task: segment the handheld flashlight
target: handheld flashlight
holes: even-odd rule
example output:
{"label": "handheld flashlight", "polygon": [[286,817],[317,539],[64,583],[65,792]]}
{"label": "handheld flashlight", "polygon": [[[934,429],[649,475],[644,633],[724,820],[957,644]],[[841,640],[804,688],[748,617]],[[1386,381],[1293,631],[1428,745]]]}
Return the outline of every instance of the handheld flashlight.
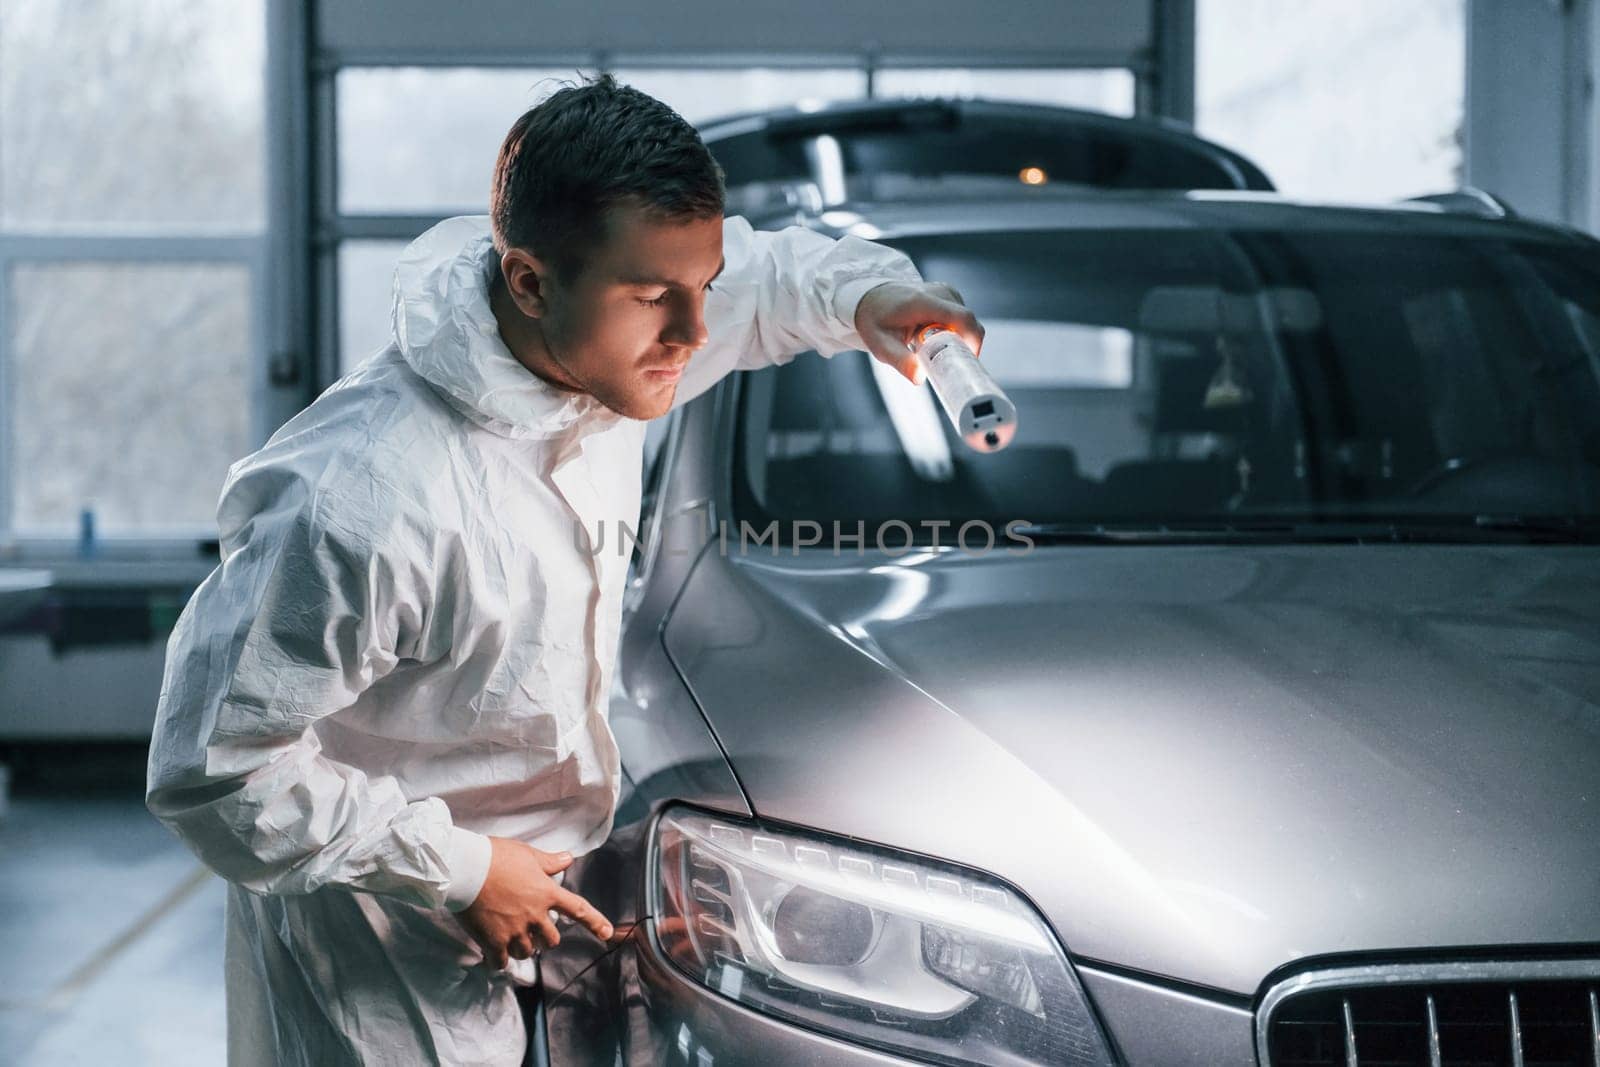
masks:
{"label": "handheld flashlight", "polygon": [[1004,449],[1014,436],[1017,420],[1015,407],[960,336],[942,325],[928,325],[917,332],[915,352],[946,414],[957,433],[972,450],[985,453]]}

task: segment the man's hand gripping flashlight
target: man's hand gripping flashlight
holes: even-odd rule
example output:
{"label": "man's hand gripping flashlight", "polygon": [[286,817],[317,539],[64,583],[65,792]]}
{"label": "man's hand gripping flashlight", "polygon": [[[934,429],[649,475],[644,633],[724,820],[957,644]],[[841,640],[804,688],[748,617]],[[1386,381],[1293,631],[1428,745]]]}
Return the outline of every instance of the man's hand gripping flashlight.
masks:
{"label": "man's hand gripping flashlight", "polygon": [[1016,408],[960,336],[943,325],[931,324],[917,331],[913,344],[915,354],[953,427],[967,445],[977,452],[995,452],[1007,446],[1015,434],[1017,423]]}

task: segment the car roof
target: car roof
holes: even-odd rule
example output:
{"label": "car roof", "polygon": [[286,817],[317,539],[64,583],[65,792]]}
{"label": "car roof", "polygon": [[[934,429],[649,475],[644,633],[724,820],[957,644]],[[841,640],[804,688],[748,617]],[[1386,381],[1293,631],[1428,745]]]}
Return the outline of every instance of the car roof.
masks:
{"label": "car roof", "polygon": [[1498,238],[1512,237],[1591,242],[1596,239],[1568,227],[1516,217],[1492,217],[1430,202],[1402,201],[1391,204],[1351,204],[1311,201],[1264,193],[1224,191],[1119,191],[1010,187],[980,195],[901,197],[880,201],[856,200],[817,210],[778,210],[750,218],[761,229],[797,223],[831,234],[886,239],[960,233],[1005,232],[1021,230],[1180,229],[1248,229],[1410,233]]}

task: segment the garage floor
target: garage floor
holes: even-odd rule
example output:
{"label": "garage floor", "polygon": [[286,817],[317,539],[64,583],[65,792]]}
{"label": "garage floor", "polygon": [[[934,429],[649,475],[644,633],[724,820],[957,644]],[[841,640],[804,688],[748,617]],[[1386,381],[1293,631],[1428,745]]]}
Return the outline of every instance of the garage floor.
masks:
{"label": "garage floor", "polygon": [[143,809],[142,751],[131,749],[20,760],[8,809],[0,817],[0,1062],[12,1067],[119,1064],[212,1067],[225,1061],[225,1029],[222,987],[222,885]]}

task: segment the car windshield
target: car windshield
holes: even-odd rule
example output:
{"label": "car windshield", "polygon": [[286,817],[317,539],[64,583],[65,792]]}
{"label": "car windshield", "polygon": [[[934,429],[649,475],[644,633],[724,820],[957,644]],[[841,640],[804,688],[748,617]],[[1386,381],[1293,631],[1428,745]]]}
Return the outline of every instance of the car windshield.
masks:
{"label": "car windshield", "polygon": [[899,240],[927,278],[952,283],[986,323],[983,363],[1016,403],[1019,429],[1009,449],[982,456],[962,446],[930,397],[860,353],[809,357],[743,377],[735,508],[740,519],[820,522],[1023,521],[1039,529],[1303,526],[1378,520],[1399,525],[1591,523],[1600,513],[1600,257],[1579,243],[1345,228],[1326,231],[1150,229],[959,234]]}

